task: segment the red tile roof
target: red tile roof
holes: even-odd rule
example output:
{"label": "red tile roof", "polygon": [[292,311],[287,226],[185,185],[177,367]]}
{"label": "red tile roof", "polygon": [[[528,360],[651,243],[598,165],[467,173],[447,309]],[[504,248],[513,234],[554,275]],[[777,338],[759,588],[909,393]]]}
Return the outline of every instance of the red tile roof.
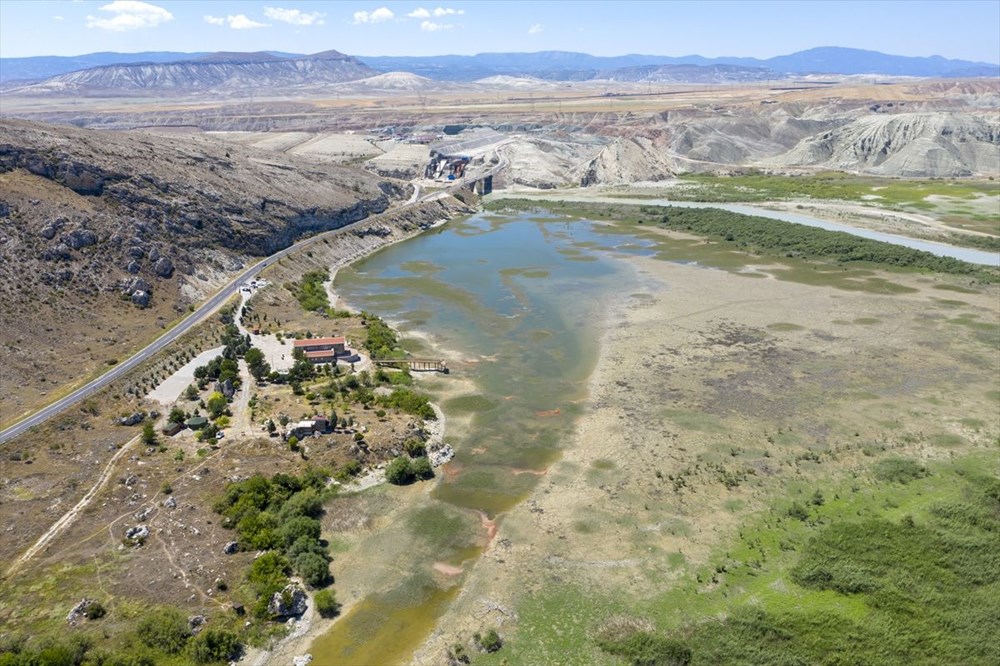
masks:
{"label": "red tile roof", "polygon": [[304,347],[324,345],[346,344],[346,339],[343,337],[329,337],[325,338],[311,338],[295,340],[294,345],[296,347]]}

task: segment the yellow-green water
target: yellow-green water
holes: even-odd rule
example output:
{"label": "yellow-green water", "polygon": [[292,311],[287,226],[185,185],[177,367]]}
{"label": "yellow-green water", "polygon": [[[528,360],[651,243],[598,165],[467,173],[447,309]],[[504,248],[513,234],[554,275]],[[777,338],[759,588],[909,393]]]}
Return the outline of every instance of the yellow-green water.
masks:
{"label": "yellow-green water", "polygon": [[502,216],[476,216],[388,248],[338,272],[336,289],[352,306],[376,312],[405,331],[417,329],[431,336],[435,343],[474,362],[453,364],[453,372],[473,379],[477,393],[443,403],[444,413],[473,414],[469,435],[451,442],[457,452],[447,475],[440,475],[433,492],[399,514],[399,518],[358,547],[376,554],[382,581],[310,648],[316,664],[388,664],[405,662],[428,635],[461,586],[463,576],[432,576],[433,562],[461,562],[478,554],[484,539],[483,519],[497,518],[528,496],[540,477],[524,471],[542,471],[558,458],[586,398],[587,380],[595,364],[606,311],[620,295],[643,290],[635,271],[613,256],[654,253],[643,240],[597,232],[592,224],[536,215]]}

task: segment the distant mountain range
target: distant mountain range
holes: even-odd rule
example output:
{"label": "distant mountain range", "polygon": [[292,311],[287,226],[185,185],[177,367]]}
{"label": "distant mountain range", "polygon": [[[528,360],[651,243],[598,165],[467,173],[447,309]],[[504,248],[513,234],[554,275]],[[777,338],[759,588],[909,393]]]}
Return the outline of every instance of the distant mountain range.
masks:
{"label": "distant mountain range", "polygon": [[[162,86],[174,88],[211,86],[230,81],[241,86],[249,81],[240,70],[255,69],[265,77],[292,74],[292,80],[284,83],[325,83],[352,80],[390,71],[403,71],[442,81],[467,81],[500,75],[525,75],[548,80],[576,80],[607,79],[633,81],[724,81],[757,80],[803,74],[878,75],[929,77],[1000,77],[1000,65],[944,58],[940,56],[920,57],[896,56],[873,51],[836,47],[822,47],[766,59],[731,57],[710,58],[694,55],[677,57],[633,54],[607,57],[572,52],[500,53],[414,57],[351,57],[331,51],[309,56],[278,52],[260,52],[255,54],[152,52],[129,54],[106,52],[71,57],[43,56],[24,58],[0,58],[0,83],[25,80],[41,81],[76,73],[60,81],[75,86],[146,88]],[[329,59],[328,54],[336,54],[340,61],[338,73],[328,73],[330,62],[317,68],[307,63]],[[159,71],[163,65],[170,65],[169,71]],[[105,70],[84,75],[96,68]],[[215,65],[213,74],[205,74]]]}
{"label": "distant mountain range", "polygon": [[523,74],[552,79],[578,78],[568,75],[573,72],[605,72],[629,68],[674,65],[716,66],[723,65],[768,70],[776,75],[787,74],[873,74],[926,77],[975,76],[1000,76],[1000,64],[947,59],[939,56],[923,57],[894,56],[873,51],[835,47],[821,47],[766,59],[731,57],[707,58],[696,55],[676,57],[632,54],[612,57],[600,57],[581,53],[554,51],[531,53],[485,53],[471,56],[389,57],[358,57],[362,62],[382,71],[405,71],[440,80],[465,80],[504,74],[510,75]]}
{"label": "distant mountain range", "polygon": [[228,91],[256,88],[273,90],[335,84],[377,76],[377,71],[349,56],[331,50],[311,55],[289,57],[266,52],[247,53],[231,52],[218,52],[177,61],[109,64],[60,74],[22,87],[8,84],[7,88],[26,94],[115,92],[124,93],[136,91]]}

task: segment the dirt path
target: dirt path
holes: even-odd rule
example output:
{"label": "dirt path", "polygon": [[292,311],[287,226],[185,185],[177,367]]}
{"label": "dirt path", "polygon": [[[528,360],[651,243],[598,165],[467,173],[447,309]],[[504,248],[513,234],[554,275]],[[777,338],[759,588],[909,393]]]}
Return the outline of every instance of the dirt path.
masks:
{"label": "dirt path", "polygon": [[111,477],[116,464],[140,439],[139,435],[125,443],[109,461],[94,485],[77,504],[56,521],[38,540],[7,569],[5,576],[9,577],[40,552],[54,539],[70,526],[95,497],[103,488]]}

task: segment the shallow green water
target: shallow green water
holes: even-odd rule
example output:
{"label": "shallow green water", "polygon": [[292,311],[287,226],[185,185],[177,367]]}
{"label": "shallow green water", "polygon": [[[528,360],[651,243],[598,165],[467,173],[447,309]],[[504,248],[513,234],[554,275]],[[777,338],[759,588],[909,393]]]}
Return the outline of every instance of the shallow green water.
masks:
{"label": "shallow green water", "polygon": [[[521,502],[538,482],[539,475],[525,472],[542,471],[556,459],[580,413],[587,380],[595,364],[606,310],[616,299],[644,291],[634,270],[616,257],[631,254],[654,254],[651,245],[633,236],[618,236],[598,230],[590,223],[529,214],[516,216],[475,216],[386,249],[338,272],[335,289],[352,306],[376,312],[403,330],[418,330],[431,336],[433,344],[466,361],[452,364],[454,374],[473,379],[476,393],[443,402],[444,413],[459,417],[473,416],[469,434],[452,443],[457,453],[424,506],[413,507],[389,530],[416,530],[405,558],[383,558],[387,579],[400,581],[389,591],[369,596],[311,648],[320,663],[352,663],[405,661],[433,626],[453,594],[427,582],[425,571],[432,562],[456,562],[468,557],[470,544],[482,542],[482,530],[470,529],[470,517],[493,518]],[[394,639],[383,632],[358,630],[383,624],[395,626]],[[368,548],[382,548],[376,539]]]}

